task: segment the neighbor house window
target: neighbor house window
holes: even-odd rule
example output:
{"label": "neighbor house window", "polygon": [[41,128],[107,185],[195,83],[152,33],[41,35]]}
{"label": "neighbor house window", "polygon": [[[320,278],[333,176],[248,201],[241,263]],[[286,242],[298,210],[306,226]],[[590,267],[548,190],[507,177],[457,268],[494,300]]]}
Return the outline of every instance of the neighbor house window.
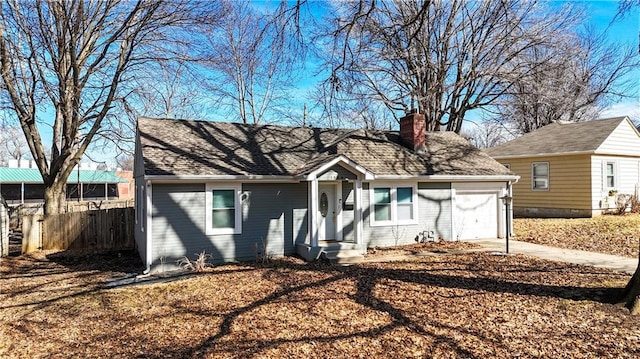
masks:
{"label": "neighbor house window", "polygon": [[241,233],[241,203],[240,199],[241,185],[229,185],[207,184],[206,189],[206,232],[208,235],[223,234],[237,234]]}
{"label": "neighbor house window", "polygon": [[371,199],[373,216],[371,218],[371,225],[384,225],[415,224],[417,221],[417,213],[416,186],[412,185],[402,186],[404,185],[381,185],[377,186],[372,186]]}
{"label": "neighbor house window", "polygon": [[532,190],[549,190],[549,162],[533,162],[532,165]]}
{"label": "neighbor house window", "polygon": [[607,162],[606,165],[606,184],[607,188],[611,189],[615,187],[615,163],[613,162]]}

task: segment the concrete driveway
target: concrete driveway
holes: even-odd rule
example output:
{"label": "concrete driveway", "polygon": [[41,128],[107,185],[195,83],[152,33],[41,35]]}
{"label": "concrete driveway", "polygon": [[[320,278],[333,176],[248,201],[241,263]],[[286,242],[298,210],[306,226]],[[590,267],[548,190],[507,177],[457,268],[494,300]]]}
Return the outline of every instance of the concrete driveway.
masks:
{"label": "concrete driveway", "polygon": [[[530,243],[509,239],[509,253],[520,254],[551,260],[591,266],[625,272],[633,274],[638,266],[638,259],[585,251],[566,249]],[[485,239],[472,242],[482,246],[484,250],[501,252],[505,252],[505,239]]]}

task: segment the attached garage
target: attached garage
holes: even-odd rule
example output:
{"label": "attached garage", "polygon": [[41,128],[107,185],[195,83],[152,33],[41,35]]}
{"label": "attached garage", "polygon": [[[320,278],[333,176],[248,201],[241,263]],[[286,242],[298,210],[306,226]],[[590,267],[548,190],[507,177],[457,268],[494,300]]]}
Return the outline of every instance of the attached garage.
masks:
{"label": "attached garage", "polygon": [[453,185],[453,189],[455,205],[453,206],[453,231],[457,240],[464,240],[490,238],[494,238],[501,237],[504,232],[504,220],[505,216],[504,209],[500,196],[503,192],[504,187],[504,183],[461,183]]}

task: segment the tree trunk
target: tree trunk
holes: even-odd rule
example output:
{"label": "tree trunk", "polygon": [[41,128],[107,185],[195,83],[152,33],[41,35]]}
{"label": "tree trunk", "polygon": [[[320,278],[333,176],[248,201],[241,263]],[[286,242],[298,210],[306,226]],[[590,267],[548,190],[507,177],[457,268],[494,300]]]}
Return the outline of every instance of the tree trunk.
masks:
{"label": "tree trunk", "polygon": [[[44,196],[44,215],[46,216],[64,213],[66,212],[66,184],[64,181],[57,181],[50,185],[45,185]],[[58,183],[62,182],[62,184]]]}
{"label": "tree trunk", "polygon": [[630,312],[635,315],[640,314],[640,252],[639,254],[639,264],[634,274],[630,280],[625,288],[622,298],[622,304],[629,308]]}

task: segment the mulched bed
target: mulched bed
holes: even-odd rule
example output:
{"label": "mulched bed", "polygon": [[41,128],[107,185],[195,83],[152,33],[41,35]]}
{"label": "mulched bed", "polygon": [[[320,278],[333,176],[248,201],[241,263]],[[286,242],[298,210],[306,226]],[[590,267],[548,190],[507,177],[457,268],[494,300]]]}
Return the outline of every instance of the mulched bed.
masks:
{"label": "mulched bed", "polygon": [[436,241],[430,241],[400,246],[367,248],[367,257],[378,257],[402,255],[416,255],[434,253],[442,254],[445,253],[458,253],[458,252],[481,248],[482,247],[471,242],[451,241],[445,241],[440,240]]}
{"label": "mulched bed", "polygon": [[608,215],[592,218],[564,219],[514,219],[514,225],[515,239],[533,243],[553,246],[563,248],[590,251],[628,257],[638,258],[640,245],[640,214],[627,214],[622,216],[614,215]]}
{"label": "mulched bed", "polygon": [[19,358],[55,357],[128,358],[186,358],[403,357],[473,358],[508,357],[632,358],[640,356],[640,327],[626,309],[608,303],[628,280],[628,275],[602,269],[538,260],[523,256],[494,256],[484,253],[426,256],[414,261],[363,264],[349,267],[337,267],[287,258],[263,264],[248,263],[218,266],[202,273],[138,285],[105,289],[104,284],[111,279],[142,268],[132,253],[118,252],[76,257],[54,254],[0,259],[0,357]]}

